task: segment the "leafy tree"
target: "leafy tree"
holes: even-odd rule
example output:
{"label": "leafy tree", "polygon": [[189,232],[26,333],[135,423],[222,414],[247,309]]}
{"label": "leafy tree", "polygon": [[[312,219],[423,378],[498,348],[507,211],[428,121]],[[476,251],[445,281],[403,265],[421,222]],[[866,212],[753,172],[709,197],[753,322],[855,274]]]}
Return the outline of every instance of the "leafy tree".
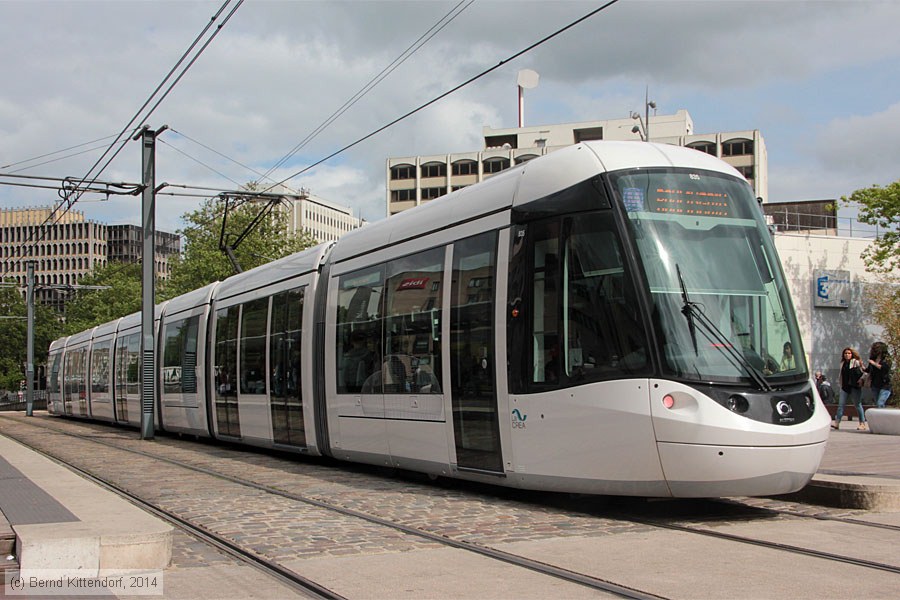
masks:
{"label": "leafy tree", "polygon": [[105,286],[109,288],[97,290],[85,289],[75,290],[75,297],[68,301],[66,307],[66,333],[72,334],[141,310],[142,291],[141,286],[141,264],[113,263],[98,268],[80,281],[80,285]]}
{"label": "leafy tree", "polygon": [[[159,294],[160,298],[170,298],[193,290],[235,274],[235,269],[220,245],[224,207],[222,201],[214,198],[204,202],[199,209],[183,216],[188,226],[178,232],[185,238],[183,255],[172,260],[172,275],[164,290]],[[292,235],[288,233],[288,213],[274,209],[258,222],[233,251],[239,264],[244,271],[310,247],[318,243],[308,234]],[[239,201],[235,203],[229,203],[226,222],[225,243],[232,246],[263,209],[263,204]]]}
{"label": "leafy tree", "polygon": [[866,270],[877,273],[887,273],[896,272],[900,265],[900,214],[900,179],[885,187],[876,185],[854,191],[849,197],[843,197],[842,202],[857,204],[859,208],[858,218],[860,222],[879,227],[881,235],[862,255],[867,264]]}
{"label": "leafy tree", "polygon": [[[873,322],[883,327],[882,340],[888,345],[891,356],[895,365],[900,357],[900,277],[887,275],[882,277],[879,283],[867,286],[866,292],[868,311]],[[897,376],[892,372],[892,377],[896,381]]]}
{"label": "leafy tree", "polygon": [[[24,366],[27,359],[27,307],[22,293],[14,286],[2,286],[0,290],[0,314],[9,317],[22,317],[16,318],[0,319],[0,385],[0,389],[17,390],[20,382],[25,378]],[[34,316],[34,362],[35,366],[45,363],[50,343],[63,335],[58,316],[53,310],[43,306],[36,302]]]}
{"label": "leafy tree", "polygon": [[880,237],[862,253],[861,257],[866,263],[866,270],[881,275],[879,283],[868,286],[866,291],[870,316],[872,321],[884,329],[883,340],[888,346],[895,360],[900,354],[900,278],[896,274],[900,265],[900,179],[885,187],[876,185],[854,191],[850,196],[841,198],[844,203],[853,203],[859,206],[859,221],[879,228]]}

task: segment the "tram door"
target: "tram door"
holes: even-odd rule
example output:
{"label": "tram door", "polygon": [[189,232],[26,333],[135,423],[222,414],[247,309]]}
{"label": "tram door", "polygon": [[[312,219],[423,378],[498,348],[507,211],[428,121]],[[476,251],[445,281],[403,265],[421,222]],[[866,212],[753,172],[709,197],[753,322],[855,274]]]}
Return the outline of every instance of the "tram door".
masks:
{"label": "tram door", "polygon": [[491,232],[462,240],[454,244],[451,296],[450,348],[451,376],[451,396],[457,465],[461,469],[503,473],[503,462],[501,452],[496,388],[494,316],[497,232]]}

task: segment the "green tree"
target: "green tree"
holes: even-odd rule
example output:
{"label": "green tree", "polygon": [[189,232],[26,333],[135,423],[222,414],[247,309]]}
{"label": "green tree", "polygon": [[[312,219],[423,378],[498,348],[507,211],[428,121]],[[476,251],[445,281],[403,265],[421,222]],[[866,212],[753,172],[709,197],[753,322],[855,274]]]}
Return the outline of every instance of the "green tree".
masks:
{"label": "green tree", "polygon": [[[0,319],[0,338],[3,342],[0,346],[0,389],[17,390],[20,382],[25,378],[24,366],[27,359],[27,309],[23,295],[15,286],[2,286],[0,290],[0,314],[7,317],[21,317],[15,318]],[[45,364],[50,343],[63,335],[62,326],[57,315],[53,310],[36,303],[34,315],[34,366]]]}
{"label": "green tree", "polygon": [[[172,260],[172,275],[165,288],[160,294],[160,298],[170,298],[193,290],[235,274],[235,270],[230,260],[220,247],[224,205],[220,199],[209,199],[203,203],[199,209],[183,216],[187,226],[178,232],[183,235],[184,243],[183,255]],[[310,247],[318,243],[308,234],[292,235],[288,233],[288,213],[275,209],[259,221],[234,250],[235,257],[244,271]],[[263,204],[237,201],[237,208],[229,207],[226,220],[225,243],[233,245],[263,208]]]}
{"label": "green tree", "polygon": [[[884,328],[880,340],[887,344],[894,365],[891,377],[894,382],[893,389],[898,391],[896,369],[897,361],[900,356],[900,278],[896,275],[882,275],[878,283],[868,285],[866,289],[866,304],[871,321]],[[900,405],[900,396],[894,392],[888,402],[893,405]]]}
{"label": "green tree", "polygon": [[81,280],[79,285],[105,286],[109,289],[75,289],[75,296],[67,302],[65,331],[69,335],[119,318],[141,310],[141,264],[113,263],[97,268],[92,273]]}
{"label": "green tree", "polygon": [[889,347],[892,356],[896,358],[900,353],[900,279],[896,274],[900,265],[900,191],[900,179],[885,187],[876,185],[854,191],[849,197],[842,197],[844,204],[856,204],[859,208],[858,220],[861,222],[878,227],[880,236],[860,255],[866,264],[866,271],[880,275],[878,284],[867,286],[867,307],[871,321],[883,328],[883,340]]}
{"label": "green tree", "polygon": [[896,272],[900,266],[900,216],[900,179],[885,187],[876,185],[854,191],[849,197],[842,197],[844,204],[855,204],[859,206],[858,218],[860,222],[879,227],[880,237],[861,255],[867,265],[866,270],[875,273],[889,273]]}

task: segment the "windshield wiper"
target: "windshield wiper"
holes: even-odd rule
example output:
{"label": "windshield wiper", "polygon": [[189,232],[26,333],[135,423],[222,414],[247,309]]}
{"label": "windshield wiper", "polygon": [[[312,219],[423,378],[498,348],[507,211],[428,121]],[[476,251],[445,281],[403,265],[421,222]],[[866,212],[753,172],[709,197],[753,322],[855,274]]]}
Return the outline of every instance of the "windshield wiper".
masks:
{"label": "windshield wiper", "polygon": [[682,291],[683,304],[681,312],[685,315],[687,322],[693,345],[693,348],[696,356],[699,356],[697,343],[695,326],[693,316],[693,305],[689,299],[685,283],[681,273],[680,266],[676,263],[676,271]]}
{"label": "windshield wiper", "polygon": [[695,351],[698,354],[695,330],[695,323],[703,327],[706,338],[728,358],[738,365],[742,367],[759,389],[768,393],[773,389],[767,382],[764,375],[741,353],[737,351],[727,337],[700,309],[697,305],[689,300],[687,289],[678,264],[676,264],[676,270],[682,290],[683,303],[682,312],[687,320]]}

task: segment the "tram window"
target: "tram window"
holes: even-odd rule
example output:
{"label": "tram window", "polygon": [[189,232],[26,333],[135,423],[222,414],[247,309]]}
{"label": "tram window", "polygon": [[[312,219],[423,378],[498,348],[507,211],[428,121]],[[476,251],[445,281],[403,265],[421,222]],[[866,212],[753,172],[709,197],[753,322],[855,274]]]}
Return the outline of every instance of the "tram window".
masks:
{"label": "tram window", "polygon": [[645,335],[632,279],[624,260],[613,215],[605,211],[532,222],[514,231],[510,278],[511,317],[508,327],[509,357],[522,356],[510,361],[510,387],[512,391],[541,390],[646,373],[648,366]]}
{"label": "tram window", "polygon": [[300,385],[300,359],[301,329],[304,289],[293,289],[274,296],[271,318],[270,347],[271,360],[273,364],[270,375],[270,386],[274,397],[297,396]]}
{"label": "tram window", "polygon": [[243,304],[241,313],[240,364],[240,390],[242,394],[266,394],[265,376],[266,348],[266,332],[267,328],[269,297],[251,301]]}
{"label": "tram window", "polygon": [[532,322],[533,338],[532,343],[534,358],[532,381],[536,383],[558,383],[560,375],[558,358],[560,353],[558,332],[559,264],[559,247],[558,229],[559,221],[547,224],[534,244],[533,263],[533,299]]}
{"label": "tram window", "polygon": [[50,377],[48,383],[48,393],[59,393],[59,383],[58,379],[60,367],[60,362],[61,354],[57,353],[52,356],[52,364],[50,372]]}
{"label": "tram window", "polygon": [[385,359],[381,367],[385,393],[441,393],[441,297],[432,291],[433,284],[442,281],[444,249],[438,248],[391,261],[387,266],[385,337]]}
{"label": "tram window", "polygon": [[337,393],[381,393],[380,372],[376,375],[376,366],[380,364],[384,285],[384,266],[379,266],[358,271],[341,276],[339,282],[336,347],[336,356],[340,357],[336,364]]}
{"label": "tram window", "polygon": [[109,393],[109,378],[110,350],[111,342],[104,342],[93,346],[91,353],[91,389],[93,393]]}
{"label": "tram window", "polygon": [[647,367],[646,340],[632,281],[626,272],[621,250],[612,221],[612,214],[596,214],[567,221],[566,248],[564,263],[563,322],[563,337],[566,341],[563,364],[566,377],[574,379],[631,375],[641,372]]}
{"label": "tram window", "polygon": [[197,393],[196,368],[197,338],[200,318],[196,316],[169,323],[165,327],[164,355],[163,360],[163,392],[168,393]]}
{"label": "tram window", "polygon": [[126,370],[126,385],[128,394],[136,396],[140,393],[141,353],[140,351],[141,343],[140,334],[133,334],[127,337],[127,344],[126,351],[127,355]]}
{"label": "tram window", "polygon": [[297,446],[306,446],[306,441],[301,396],[301,332],[303,310],[304,288],[296,288],[274,295],[272,299],[272,308],[270,318],[270,373],[269,377],[271,398],[270,403],[272,422],[273,442]]}

